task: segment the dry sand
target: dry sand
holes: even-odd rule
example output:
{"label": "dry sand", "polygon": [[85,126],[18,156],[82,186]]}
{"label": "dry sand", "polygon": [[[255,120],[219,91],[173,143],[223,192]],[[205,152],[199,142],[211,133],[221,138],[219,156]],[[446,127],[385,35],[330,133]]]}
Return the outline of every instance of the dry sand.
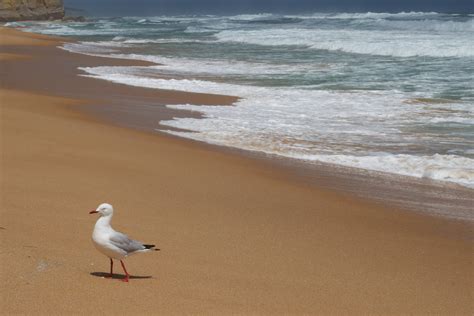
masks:
{"label": "dry sand", "polygon": [[[473,314],[472,226],[467,222],[459,222],[407,212],[312,186],[260,161],[210,149],[205,146],[161,135],[156,135],[105,124],[80,111],[84,101],[44,95],[19,86],[15,89],[3,87],[0,91],[1,117],[1,212],[0,216],[1,308],[2,314],[253,314],[463,314]],[[90,240],[95,218],[87,212],[106,200],[115,206],[114,227],[144,242],[156,243],[163,251],[134,256],[126,260],[128,270],[134,276],[128,284],[100,277],[108,270],[108,259],[95,250]],[[32,57],[38,45],[56,45],[53,39],[1,29],[2,45],[29,45]],[[28,73],[15,74],[15,66],[25,62],[20,59],[1,59],[2,82],[6,76],[28,76]]]}

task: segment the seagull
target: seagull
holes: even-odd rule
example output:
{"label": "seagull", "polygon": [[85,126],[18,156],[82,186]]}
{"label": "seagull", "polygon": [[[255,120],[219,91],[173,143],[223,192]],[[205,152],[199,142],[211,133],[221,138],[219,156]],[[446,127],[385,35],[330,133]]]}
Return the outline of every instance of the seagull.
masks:
{"label": "seagull", "polygon": [[96,248],[102,253],[110,259],[110,279],[113,275],[113,259],[119,260],[126,275],[122,281],[127,282],[129,281],[129,275],[122,260],[132,254],[151,251],[153,250],[157,251],[161,249],[154,249],[155,245],[148,244],[144,244],[138,241],[130,239],[127,235],[116,231],[112,228],[110,224],[113,214],[113,206],[107,203],[103,203],[98,206],[96,210],[89,211],[89,214],[101,214],[95,225],[92,236],[92,240]]}

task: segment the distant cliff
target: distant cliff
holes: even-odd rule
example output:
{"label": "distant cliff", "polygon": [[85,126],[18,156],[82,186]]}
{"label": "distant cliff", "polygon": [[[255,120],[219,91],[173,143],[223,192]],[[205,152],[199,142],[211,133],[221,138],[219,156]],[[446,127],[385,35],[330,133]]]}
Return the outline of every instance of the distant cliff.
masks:
{"label": "distant cliff", "polygon": [[26,20],[37,20],[60,19],[64,16],[64,9],[63,0],[0,0],[0,22]]}

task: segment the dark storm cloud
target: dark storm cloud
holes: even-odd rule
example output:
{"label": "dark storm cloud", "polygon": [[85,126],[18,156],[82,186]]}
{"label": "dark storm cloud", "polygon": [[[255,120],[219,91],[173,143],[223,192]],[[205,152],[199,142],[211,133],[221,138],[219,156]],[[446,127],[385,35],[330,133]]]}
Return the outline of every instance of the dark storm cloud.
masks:
{"label": "dark storm cloud", "polygon": [[66,7],[84,9],[88,13],[94,15],[149,15],[172,14],[201,14],[267,12],[313,12],[322,11],[355,12],[365,12],[369,11],[382,12],[421,11],[453,12],[460,13],[473,13],[474,0],[402,0],[394,1],[372,0],[255,0],[65,0]]}

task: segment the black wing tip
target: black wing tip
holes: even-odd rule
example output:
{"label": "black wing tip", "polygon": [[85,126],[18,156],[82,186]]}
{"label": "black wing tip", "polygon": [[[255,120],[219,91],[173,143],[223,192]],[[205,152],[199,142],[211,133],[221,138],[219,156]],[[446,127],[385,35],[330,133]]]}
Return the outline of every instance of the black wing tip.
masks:
{"label": "black wing tip", "polygon": [[157,251],[160,251],[160,249],[151,249],[155,247],[155,245],[147,244],[142,245],[146,248],[144,249],[149,249]]}

